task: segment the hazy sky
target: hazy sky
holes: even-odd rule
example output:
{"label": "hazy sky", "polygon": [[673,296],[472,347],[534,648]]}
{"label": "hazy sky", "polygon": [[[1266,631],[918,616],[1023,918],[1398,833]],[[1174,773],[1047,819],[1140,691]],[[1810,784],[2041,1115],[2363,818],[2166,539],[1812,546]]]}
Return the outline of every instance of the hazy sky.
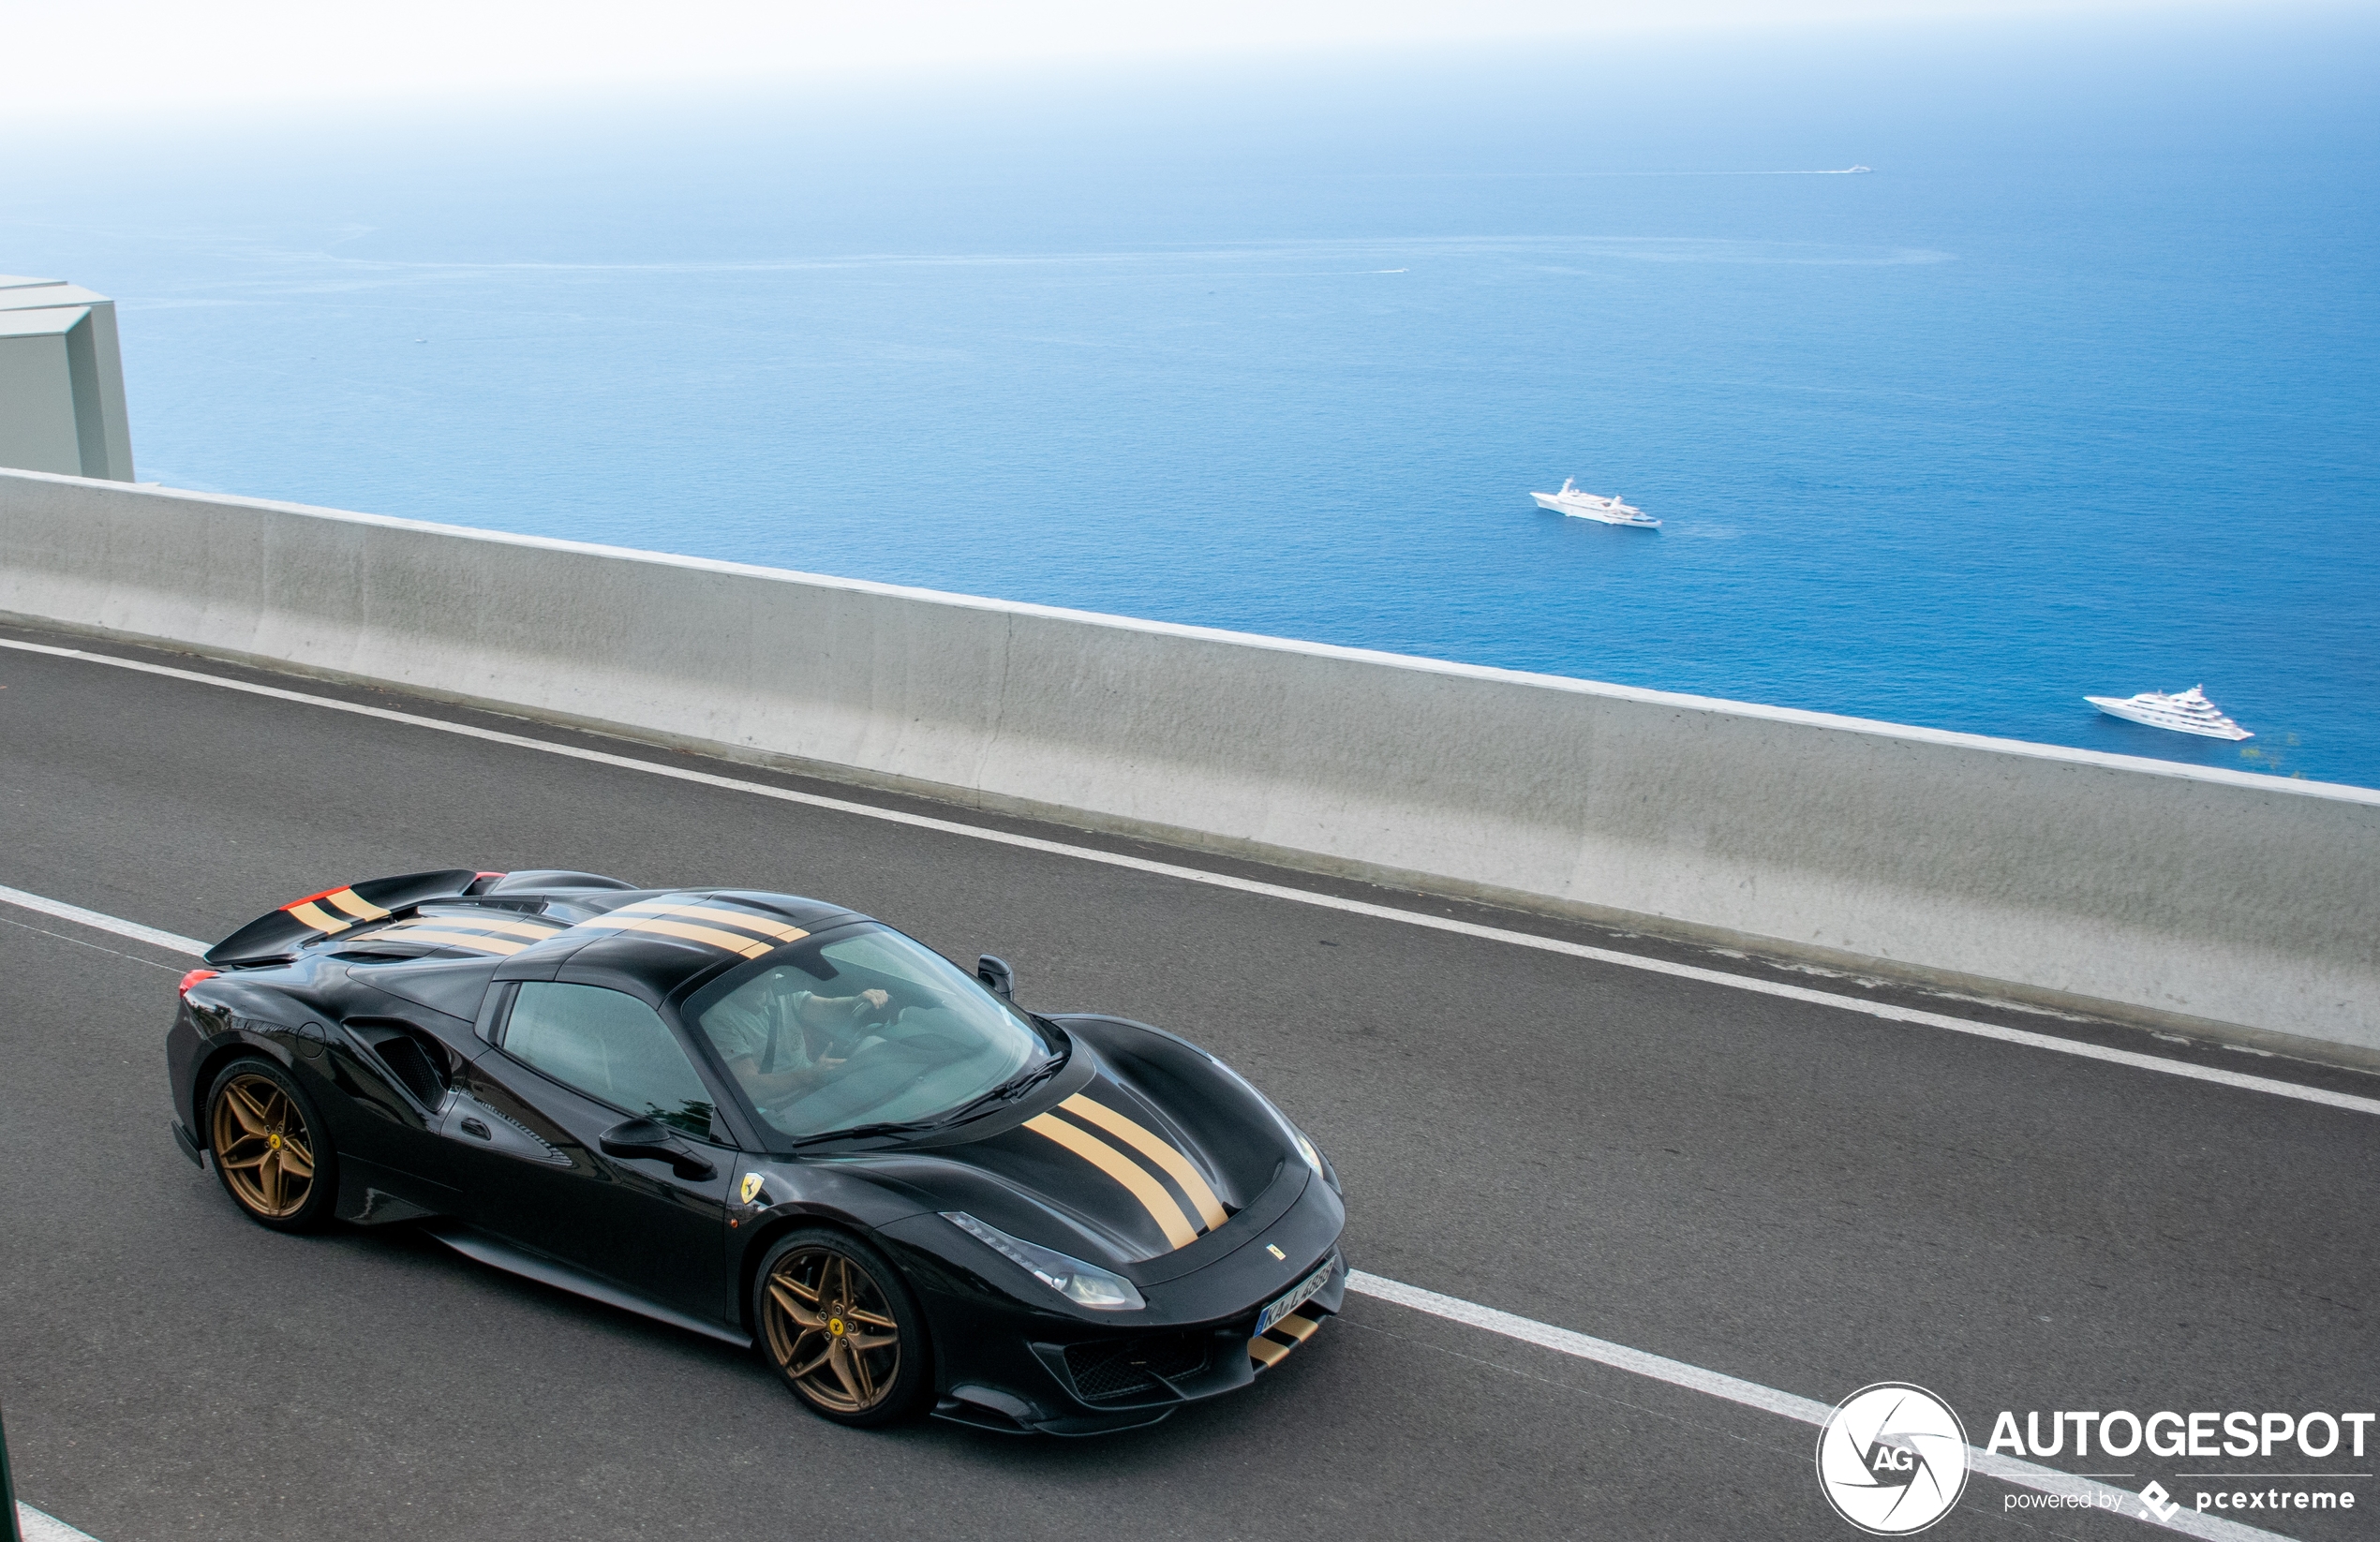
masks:
{"label": "hazy sky", "polygon": [[1799,24],[2206,8],[2162,0],[1205,0],[1201,4],[1118,4],[1113,0],[894,0],[870,6],[838,0],[428,0],[366,5],[350,0],[88,0],[77,6],[11,4],[0,11],[0,45],[12,57],[0,118],[50,120],[147,107],[199,117],[308,101],[560,89],[607,82],[661,83],[854,71],[945,70],[972,66],[1479,43],[1533,37],[1681,29],[1735,30]]}

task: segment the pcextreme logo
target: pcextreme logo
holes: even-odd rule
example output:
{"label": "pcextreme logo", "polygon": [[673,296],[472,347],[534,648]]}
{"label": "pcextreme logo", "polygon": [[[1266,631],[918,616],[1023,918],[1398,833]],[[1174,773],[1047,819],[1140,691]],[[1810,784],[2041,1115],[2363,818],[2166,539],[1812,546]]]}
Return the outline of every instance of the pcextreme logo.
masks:
{"label": "pcextreme logo", "polygon": [[1878,1535],[1906,1535],[1926,1529],[1955,1506],[1964,1488],[1968,1470],[1964,1428],[1947,1403],[1926,1389],[1907,1383],[1878,1383],[1856,1391],[1837,1405],[1821,1429],[1816,1464],[1822,1489],[1839,1516],[1860,1530]]}

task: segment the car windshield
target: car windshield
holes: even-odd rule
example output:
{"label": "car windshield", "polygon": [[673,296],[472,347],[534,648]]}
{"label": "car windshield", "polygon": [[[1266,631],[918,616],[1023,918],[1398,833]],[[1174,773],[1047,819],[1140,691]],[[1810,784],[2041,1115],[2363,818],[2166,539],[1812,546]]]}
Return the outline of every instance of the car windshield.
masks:
{"label": "car windshield", "polygon": [[864,1125],[927,1121],[974,1102],[1048,1059],[1043,1044],[1029,1023],[946,959],[888,927],[870,926],[777,956],[768,966],[699,1011],[696,1023],[763,1119],[785,1135],[801,1139]]}

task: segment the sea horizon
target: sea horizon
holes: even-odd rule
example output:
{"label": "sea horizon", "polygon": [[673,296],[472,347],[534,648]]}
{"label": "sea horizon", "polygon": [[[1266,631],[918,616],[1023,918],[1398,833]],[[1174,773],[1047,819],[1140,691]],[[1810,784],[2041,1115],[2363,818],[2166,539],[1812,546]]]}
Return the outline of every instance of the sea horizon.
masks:
{"label": "sea horizon", "polygon": [[[686,96],[264,121],[166,146],[95,143],[71,173],[25,165],[0,175],[0,269],[74,280],[118,300],[139,476],[172,485],[632,547],[2201,765],[2380,787],[2380,639],[2373,629],[2375,257],[2369,18],[2318,12],[2267,25],[2214,15],[2145,43],[2118,22],[1882,28],[1724,46],[1653,39],[1561,49],[1075,73],[888,101],[876,87],[784,99],[758,87]],[[2081,700],[2198,686],[2257,736],[2236,745],[2120,723]],[[1535,508],[1568,475],[1663,519],[1659,531],[1613,528]],[[1595,81],[1597,117],[1563,96]]]}

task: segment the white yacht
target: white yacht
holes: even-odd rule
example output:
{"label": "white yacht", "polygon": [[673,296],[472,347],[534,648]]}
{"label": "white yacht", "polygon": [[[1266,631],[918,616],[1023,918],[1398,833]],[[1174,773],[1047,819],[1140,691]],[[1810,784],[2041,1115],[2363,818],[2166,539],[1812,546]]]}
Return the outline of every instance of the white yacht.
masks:
{"label": "white yacht", "polygon": [[2124,698],[2088,696],[2084,699],[2110,716],[2154,727],[2219,739],[2242,740],[2254,736],[2216,708],[2203,694],[2203,687],[2170,694],[2146,692]]}
{"label": "white yacht", "polygon": [[1531,496],[1540,507],[1568,515],[1590,519],[1612,525],[1651,528],[1659,528],[1661,521],[1628,505],[1617,496],[1606,498],[1577,490],[1573,479],[1568,478],[1557,493],[1532,492]]}

